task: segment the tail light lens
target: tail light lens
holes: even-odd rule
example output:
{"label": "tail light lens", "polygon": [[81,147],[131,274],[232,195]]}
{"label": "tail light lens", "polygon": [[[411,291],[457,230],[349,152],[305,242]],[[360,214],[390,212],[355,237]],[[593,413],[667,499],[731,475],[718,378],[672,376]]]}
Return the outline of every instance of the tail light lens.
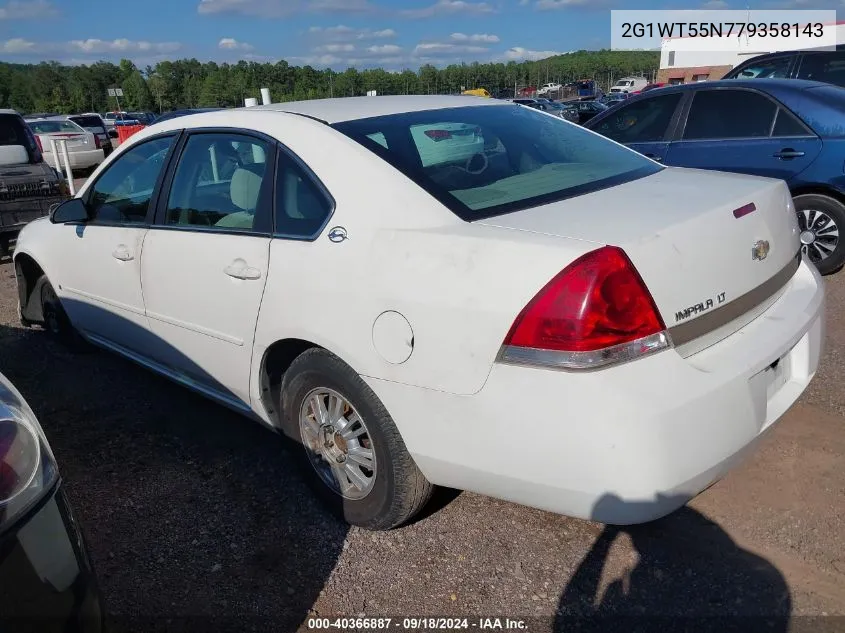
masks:
{"label": "tail light lens", "polygon": [[97,149],[101,149],[101,141],[98,135],[94,133],[93,137],[94,137],[95,148]]}
{"label": "tail light lens", "polygon": [[35,135],[34,138],[39,151],[43,154],[43,148],[42,143],[39,136]]}
{"label": "tail light lens", "polygon": [[16,389],[0,375],[0,534],[11,525],[49,492],[58,480],[58,470],[48,443],[38,422],[31,410]]}
{"label": "tail light lens", "polygon": [[515,320],[504,342],[500,359],[505,362],[572,369],[589,369],[625,361],[667,348],[671,345],[664,323],[645,284],[622,249],[608,246],[588,253],[576,260],[555,277],[532,299]]}

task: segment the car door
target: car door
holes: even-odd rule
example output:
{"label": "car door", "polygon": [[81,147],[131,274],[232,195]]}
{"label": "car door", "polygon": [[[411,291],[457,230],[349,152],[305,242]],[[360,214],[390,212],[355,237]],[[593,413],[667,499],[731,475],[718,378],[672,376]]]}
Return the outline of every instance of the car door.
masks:
{"label": "car door", "polygon": [[182,381],[202,389],[238,408],[248,408],[250,366],[256,322],[267,276],[272,224],[273,176],[276,144],[270,139],[248,132],[223,130],[190,132],[183,141],[175,166],[163,187],[154,224],[146,237],[141,262],[141,275],[147,316],[152,330],[164,344],[156,360]]}
{"label": "car door", "polygon": [[674,129],[683,95],[681,91],[677,91],[639,99],[614,107],[612,111],[600,116],[589,122],[588,128],[613,140],[626,145],[650,158],[659,162],[663,161],[669,146],[669,140]]}
{"label": "car door", "polygon": [[670,165],[744,173],[782,179],[788,181],[801,172],[817,157],[822,147],[822,141],[789,111],[767,95],[751,89],[716,88],[696,90],[689,107],[687,118],[679,139],[671,144],[665,162]]}
{"label": "car door", "polygon": [[89,212],[88,222],[57,225],[57,259],[63,265],[51,275],[66,311],[77,328],[101,343],[133,351],[141,351],[150,347],[141,286],[140,255],[151,212],[164,171],[176,138],[174,133],[145,141],[129,149],[105,168],[83,197]]}

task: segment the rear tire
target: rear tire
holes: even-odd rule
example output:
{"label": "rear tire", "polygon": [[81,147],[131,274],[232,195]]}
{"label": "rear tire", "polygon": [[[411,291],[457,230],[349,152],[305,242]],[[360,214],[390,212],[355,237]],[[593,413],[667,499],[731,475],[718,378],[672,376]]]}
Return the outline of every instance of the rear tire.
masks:
{"label": "rear tire", "polygon": [[[296,358],[285,374],[281,385],[280,412],[284,432],[299,445],[296,452],[309,483],[333,511],[346,522],[370,530],[388,530],[407,522],[427,504],[434,490],[413,461],[390,415],[374,393],[354,370],[326,350],[313,347]],[[360,456],[371,455],[369,461]]]}
{"label": "rear tire", "polygon": [[36,283],[34,291],[39,293],[44,331],[53,339],[61,343],[74,352],[87,352],[91,350],[91,346],[78,332],[73,326],[53,288],[46,276],[42,276]]}
{"label": "rear tire", "polygon": [[826,275],[839,271],[845,264],[845,204],[834,198],[821,194],[802,194],[794,197],[794,201],[801,235],[802,252],[806,254],[822,275]]}

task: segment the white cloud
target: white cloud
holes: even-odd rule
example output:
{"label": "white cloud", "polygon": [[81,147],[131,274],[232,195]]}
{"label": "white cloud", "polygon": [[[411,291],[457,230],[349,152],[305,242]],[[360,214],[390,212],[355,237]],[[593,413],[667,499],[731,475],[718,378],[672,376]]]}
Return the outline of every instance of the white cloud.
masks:
{"label": "white cloud", "polygon": [[469,45],[462,45],[447,43],[433,42],[423,43],[418,44],[414,50],[414,55],[452,55],[466,53],[485,53],[490,50],[485,47]]}
{"label": "white cloud", "polygon": [[319,46],[314,49],[315,52],[337,53],[344,52],[351,52],[355,51],[355,46],[352,44],[328,44]]}
{"label": "white cloud", "polygon": [[497,11],[489,2],[478,2],[463,0],[438,0],[435,4],[419,9],[409,9],[400,11],[400,15],[410,18],[426,18],[444,15],[449,15],[461,13],[478,15],[492,13]]}
{"label": "white cloud", "polygon": [[377,8],[367,0],[200,0],[197,9],[198,13],[208,15],[212,14],[233,13],[254,16],[277,18],[303,12],[316,12],[320,13],[333,12],[359,13],[373,10]]}
{"label": "white cloud", "polygon": [[0,43],[0,52],[8,54],[18,54],[35,52],[36,48],[36,43],[20,38],[14,38]]}
{"label": "white cloud", "polygon": [[392,44],[387,44],[385,45],[377,45],[371,46],[366,49],[368,53],[382,55],[390,55],[402,52],[403,48],[400,46]]}
{"label": "white cloud", "polygon": [[450,37],[453,41],[464,42],[472,42],[495,43],[500,42],[500,38],[496,35],[486,34],[477,34],[469,35],[461,33],[453,33]]}
{"label": "white cloud", "polygon": [[536,0],[535,8],[539,10],[550,10],[576,8],[593,9],[603,9],[608,7],[614,2],[611,0]]}
{"label": "white cloud", "polygon": [[342,58],[329,54],[324,55],[303,56],[293,57],[286,58],[291,62],[295,64],[326,67],[336,65],[344,61]]}
{"label": "white cloud", "polygon": [[307,32],[313,37],[324,40],[337,41],[373,40],[384,39],[391,39],[397,36],[396,30],[390,29],[374,30],[367,28],[356,29],[343,25],[339,25],[330,27],[311,26]]}
{"label": "white cloud", "polygon": [[178,50],[183,46],[176,42],[161,42],[137,41],[122,38],[109,41],[97,39],[75,40],[68,43],[67,47],[72,51],[91,54],[104,53],[170,53]]}
{"label": "white cloud", "polygon": [[3,6],[0,6],[0,20],[27,19],[40,19],[58,16],[58,11],[52,3],[48,0],[11,0]]}
{"label": "white cloud", "polygon": [[514,47],[507,50],[503,55],[503,59],[507,61],[535,61],[558,55],[565,54],[557,51],[539,51],[531,50],[521,47]]}
{"label": "white cloud", "polygon": [[222,38],[218,44],[218,49],[237,51],[249,51],[254,50],[254,46],[244,42],[240,42],[233,38]]}

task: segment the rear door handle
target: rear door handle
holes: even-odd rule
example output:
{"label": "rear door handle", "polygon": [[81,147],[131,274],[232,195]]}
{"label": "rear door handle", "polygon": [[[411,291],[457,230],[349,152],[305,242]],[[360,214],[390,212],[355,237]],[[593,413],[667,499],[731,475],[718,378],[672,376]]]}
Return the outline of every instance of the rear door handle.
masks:
{"label": "rear door handle", "polygon": [[789,159],[794,158],[801,157],[805,156],[805,152],[792,150],[791,148],[781,150],[773,155],[775,158],[784,159]]}
{"label": "rear door handle", "polygon": [[127,245],[120,245],[115,248],[112,254],[114,258],[120,261],[131,261],[135,258],[133,256],[129,251]]}
{"label": "rear door handle", "polygon": [[655,154],[645,154],[646,157],[657,162],[661,162],[663,161],[663,157]]}
{"label": "rear door handle", "polygon": [[261,271],[256,268],[250,267],[242,260],[237,260],[224,269],[224,273],[233,278],[244,280],[256,280],[262,277]]}

